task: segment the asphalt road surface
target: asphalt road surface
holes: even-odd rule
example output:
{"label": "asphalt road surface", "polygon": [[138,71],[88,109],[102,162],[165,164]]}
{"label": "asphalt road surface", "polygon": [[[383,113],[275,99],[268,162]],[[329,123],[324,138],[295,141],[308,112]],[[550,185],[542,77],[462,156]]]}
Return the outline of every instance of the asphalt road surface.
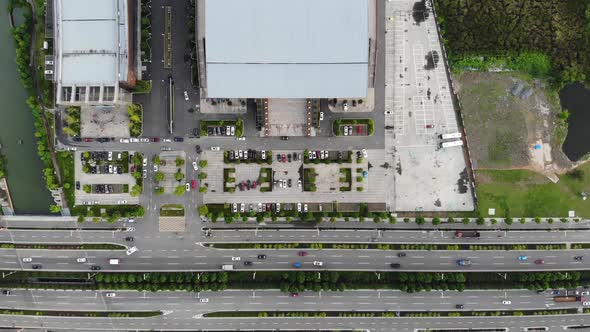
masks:
{"label": "asphalt road surface", "polygon": [[[161,310],[165,315],[152,318],[121,318],[117,319],[99,318],[0,316],[0,325],[11,326],[90,330],[145,329],[199,329],[296,329],[303,330],[320,329],[366,329],[383,331],[443,328],[481,328],[486,327],[518,329],[528,327],[546,326],[552,330],[562,330],[566,326],[590,323],[590,317],[586,315],[510,317],[431,318],[226,318],[202,318],[205,313],[219,311],[300,311],[309,310],[309,306],[317,306],[317,311],[403,311],[424,310],[457,311],[455,304],[464,304],[464,311],[477,310],[490,310],[563,309],[568,308],[581,309],[580,303],[556,303],[548,296],[525,290],[501,291],[428,292],[412,294],[395,291],[360,291],[301,293],[297,298],[274,290],[258,291],[231,291],[194,293],[178,292],[147,293],[127,291],[117,291],[115,297],[106,297],[107,291],[35,291],[15,290],[1,301],[11,308],[39,310],[47,309],[73,311],[79,310],[102,311],[134,311]],[[502,300],[510,300],[511,304],[502,304]]]}

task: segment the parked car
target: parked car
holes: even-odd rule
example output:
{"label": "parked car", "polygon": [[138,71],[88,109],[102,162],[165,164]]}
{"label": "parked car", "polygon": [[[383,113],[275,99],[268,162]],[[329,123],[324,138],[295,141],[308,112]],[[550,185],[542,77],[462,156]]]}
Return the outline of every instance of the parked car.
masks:
{"label": "parked car", "polygon": [[183,142],[184,140],[184,138],[182,137],[174,137],[174,141],[177,142]]}
{"label": "parked car", "polygon": [[220,151],[220,147],[211,147],[211,151]]}

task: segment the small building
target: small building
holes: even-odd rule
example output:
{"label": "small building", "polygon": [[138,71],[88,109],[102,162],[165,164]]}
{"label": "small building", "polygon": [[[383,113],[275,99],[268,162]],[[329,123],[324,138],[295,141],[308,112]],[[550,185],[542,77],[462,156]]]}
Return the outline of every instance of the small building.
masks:
{"label": "small building", "polygon": [[513,87],[511,90],[511,94],[516,97],[517,96],[519,96],[522,91],[524,87],[522,83],[521,82],[517,82]]}
{"label": "small building", "polygon": [[77,105],[85,104],[106,105],[117,103],[121,99],[122,87],[130,88],[135,85],[134,35],[136,0],[54,0],[53,4],[54,30],[54,58],[53,79],[56,84],[56,104]]}
{"label": "small building", "polygon": [[521,98],[521,99],[525,100],[529,98],[533,93],[533,88],[528,88],[522,92],[520,96]]}

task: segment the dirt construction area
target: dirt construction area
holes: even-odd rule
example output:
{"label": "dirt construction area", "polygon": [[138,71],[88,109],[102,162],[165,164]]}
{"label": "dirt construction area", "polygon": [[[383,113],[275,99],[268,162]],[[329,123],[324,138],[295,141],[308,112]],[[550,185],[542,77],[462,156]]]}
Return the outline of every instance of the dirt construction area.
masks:
{"label": "dirt construction area", "polygon": [[546,95],[544,83],[538,80],[527,80],[512,73],[474,73],[468,72],[460,75],[454,82],[461,102],[469,145],[475,169],[498,168],[526,168],[542,173],[551,178],[555,178],[555,174],[570,166],[570,162],[553,141],[555,115],[560,111],[559,105]]}

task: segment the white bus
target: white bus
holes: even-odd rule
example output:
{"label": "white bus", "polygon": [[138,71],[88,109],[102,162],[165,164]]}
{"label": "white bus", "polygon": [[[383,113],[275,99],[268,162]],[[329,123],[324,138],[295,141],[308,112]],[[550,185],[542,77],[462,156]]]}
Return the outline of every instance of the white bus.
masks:
{"label": "white bus", "polygon": [[461,146],[463,145],[463,141],[461,140],[455,140],[457,141],[443,142],[440,145],[441,148],[453,147],[456,146]]}
{"label": "white bus", "polygon": [[452,139],[461,138],[461,133],[457,132],[453,133],[443,134],[439,135],[440,139],[446,140],[447,139]]}

